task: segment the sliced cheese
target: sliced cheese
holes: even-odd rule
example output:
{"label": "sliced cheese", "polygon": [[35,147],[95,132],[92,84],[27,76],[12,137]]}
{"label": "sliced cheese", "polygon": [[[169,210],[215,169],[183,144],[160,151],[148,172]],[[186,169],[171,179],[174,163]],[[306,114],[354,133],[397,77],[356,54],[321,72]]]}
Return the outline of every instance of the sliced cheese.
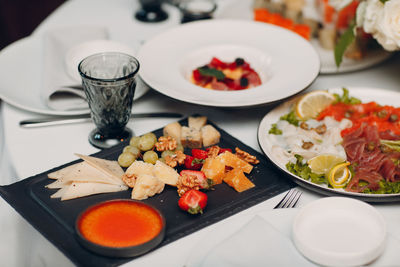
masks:
{"label": "sliced cheese", "polygon": [[68,172],[72,169],[76,167],[75,166],[79,164],[80,163],[76,163],[76,164],[71,165],[63,168],[59,170],[52,172],[48,174],[48,178],[53,179],[58,179],[62,177]]}
{"label": "sliced cheese", "polygon": [[117,161],[115,161],[107,160],[89,156],[82,155],[80,154],[76,154],[76,155],[89,164],[101,171],[109,175],[118,181],[122,179],[122,177],[124,174],[124,172],[120,165],[119,165]]}
{"label": "sliced cheese", "polygon": [[162,192],[164,188],[165,184],[160,180],[158,178],[151,175],[146,174],[142,174],[137,177],[136,181],[135,186],[132,191],[131,198],[137,200],[142,200],[155,195]]}
{"label": "sliced cheese", "polygon": [[166,184],[173,186],[176,186],[178,181],[179,175],[175,169],[160,161],[157,161],[155,165],[154,166],[154,176],[161,180],[162,181]]}
{"label": "sliced cheese", "polygon": [[[124,185],[105,184],[101,183],[79,182],[75,182],[67,187],[66,186],[66,191],[62,193],[61,200],[68,200],[91,195],[103,193],[123,191],[128,189],[128,187]],[[65,188],[63,188],[59,190],[63,190]]]}
{"label": "sliced cheese", "polygon": [[134,161],[125,172],[125,175],[129,177],[136,176],[136,177],[142,174],[153,175],[154,165],[150,163],[148,163],[141,161]]}
{"label": "sliced cheese", "polygon": [[66,191],[68,190],[69,186],[68,184],[67,186],[65,186],[61,188],[56,192],[49,197],[53,198],[61,198]]}
{"label": "sliced cheese", "polygon": [[96,168],[84,161],[85,162],[82,162],[70,171],[63,176],[62,179],[67,181],[82,182],[94,182],[112,184],[120,185],[125,183],[120,179],[116,179],[112,176]]}
{"label": "sliced cheese", "polygon": [[63,187],[72,183],[73,182],[69,180],[65,180],[61,178],[59,179],[58,179],[51,183],[47,185],[46,184],[46,188],[52,189],[63,188]]}

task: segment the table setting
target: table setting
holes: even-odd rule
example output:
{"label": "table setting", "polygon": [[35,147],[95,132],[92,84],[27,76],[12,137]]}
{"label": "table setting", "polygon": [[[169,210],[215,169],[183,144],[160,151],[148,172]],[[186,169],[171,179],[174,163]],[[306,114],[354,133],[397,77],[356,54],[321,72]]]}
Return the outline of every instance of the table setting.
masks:
{"label": "table setting", "polygon": [[[400,216],[397,211],[400,199],[398,143],[398,118],[400,42],[396,33],[400,26],[395,10],[400,7],[398,0],[379,1],[367,0],[355,5],[353,1],[181,0],[174,1],[136,0],[68,0],[40,24],[30,36],[11,44],[0,51],[0,100],[1,229],[0,256],[5,266],[384,266],[399,265],[400,232],[397,226]],[[329,51],[318,42],[334,24],[338,28],[335,46]],[[362,46],[366,41],[375,43],[373,50],[352,50],[350,43],[358,42]],[[348,57],[349,50],[363,55],[358,59]],[[153,231],[143,242],[133,240]],[[319,28],[313,29],[316,19],[320,19]]]}

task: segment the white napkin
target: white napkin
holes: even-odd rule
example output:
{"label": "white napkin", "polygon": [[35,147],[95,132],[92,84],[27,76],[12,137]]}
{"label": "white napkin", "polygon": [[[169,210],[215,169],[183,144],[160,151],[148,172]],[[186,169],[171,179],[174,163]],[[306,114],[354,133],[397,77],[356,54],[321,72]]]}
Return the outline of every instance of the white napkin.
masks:
{"label": "white napkin", "polygon": [[[289,267],[294,266],[318,266],[306,259],[295,247],[290,237],[290,228],[293,218],[285,221],[281,220],[274,220],[270,223],[264,215],[265,219],[256,214],[250,221],[237,231],[213,247],[209,248],[209,252],[204,258],[199,266],[206,267],[216,266],[220,267],[275,266]],[[385,216],[389,226],[389,230],[387,234],[386,248],[382,255],[372,262],[364,266],[369,266],[390,267],[399,266],[400,258],[400,241],[396,235],[391,233],[390,220]],[[287,216],[292,214],[282,214],[280,215]]]}
{"label": "white napkin", "polygon": [[74,27],[58,28],[47,32],[44,36],[44,52],[43,81],[42,98],[50,108],[58,110],[63,110],[87,108],[87,103],[82,98],[76,97],[64,97],[64,96],[50,100],[49,97],[59,88],[63,86],[79,85],[80,83],[68,75],[65,65],[65,56],[70,49],[75,46],[88,41],[108,38],[107,28],[95,26],[76,26]]}
{"label": "white napkin", "polygon": [[205,258],[201,266],[205,267],[212,266],[224,267],[255,266],[315,266],[301,255],[296,249],[290,239],[279,231],[273,226],[259,216],[256,216],[238,231],[214,247]]}

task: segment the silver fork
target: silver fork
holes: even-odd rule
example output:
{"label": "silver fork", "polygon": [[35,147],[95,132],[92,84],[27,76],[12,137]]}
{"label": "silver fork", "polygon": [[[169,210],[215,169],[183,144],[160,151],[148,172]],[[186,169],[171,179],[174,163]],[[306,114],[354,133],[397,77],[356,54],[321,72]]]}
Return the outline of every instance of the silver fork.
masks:
{"label": "silver fork", "polygon": [[293,208],[297,203],[299,199],[302,194],[303,193],[295,188],[293,188],[288,191],[288,192],[284,197],[274,208],[274,209],[281,208]]}

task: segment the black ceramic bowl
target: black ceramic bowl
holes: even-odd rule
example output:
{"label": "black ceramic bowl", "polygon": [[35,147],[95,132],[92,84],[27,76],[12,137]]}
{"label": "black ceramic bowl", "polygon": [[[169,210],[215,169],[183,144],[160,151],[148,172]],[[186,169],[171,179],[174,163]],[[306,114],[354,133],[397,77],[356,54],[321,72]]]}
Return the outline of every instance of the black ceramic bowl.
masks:
{"label": "black ceramic bowl", "polygon": [[[77,237],[82,246],[91,251],[104,256],[115,257],[132,257],[141,255],[149,251],[154,248],[161,243],[164,238],[166,225],[164,217],[159,210],[152,206],[139,201],[127,199],[114,199],[116,200],[105,201],[91,206],[82,212],[81,212],[76,221],[75,226]],[[84,215],[85,215],[96,208],[100,207],[100,206],[114,203],[115,202],[120,202],[135,203],[146,207],[156,212],[161,220],[161,228],[158,234],[148,241],[137,245],[132,246],[116,247],[106,246],[95,243],[85,238],[80,229],[80,223]]]}

